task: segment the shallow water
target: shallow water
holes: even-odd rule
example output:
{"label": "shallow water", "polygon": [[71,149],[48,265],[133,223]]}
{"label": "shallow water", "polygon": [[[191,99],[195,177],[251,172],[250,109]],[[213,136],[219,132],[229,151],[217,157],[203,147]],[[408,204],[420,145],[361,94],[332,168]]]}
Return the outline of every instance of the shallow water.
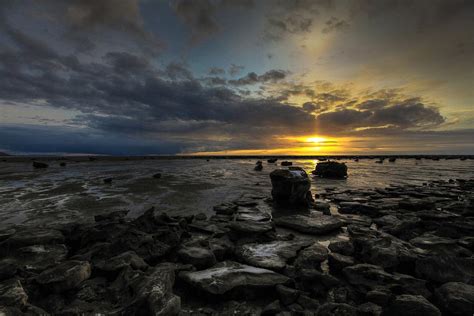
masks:
{"label": "shallow water", "polygon": [[[174,159],[170,160],[100,161],[88,162],[67,162],[67,167],[60,167],[58,162],[49,162],[50,168],[34,170],[30,162],[0,162],[0,229],[16,224],[41,225],[51,223],[62,223],[74,221],[91,221],[94,215],[124,209],[130,210],[129,216],[137,216],[151,206],[175,215],[203,213],[212,214],[212,207],[222,202],[234,200],[247,193],[270,196],[271,185],[269,177],[269,173],[276,168],[283,168],[278,164],[268,164],[264,162],[263,172],[254,171],[255,160],[241,159],[218,159],[207,161],[203,159]],[[362,159],[358,162],[347,160],[340,160],[348,165],[349,177],[345,180],[334,180],[311,177],[312,193],[319,193],[330,187],[341,189],[368,189],[404,184],[420,184],[432,180],[465,179],[474,177],[474,160],[432,160],[398,159],[394,164],[387,161],[382,164],[375,163],[375,159]],[[308,172],[312,171],[318,161],[293,159],[293,165],[302,167]],[[113,184],[103,184],[103,178],[113,177]],[[155,179],[151,176],[158,172],[162,173],[162,179]]]}

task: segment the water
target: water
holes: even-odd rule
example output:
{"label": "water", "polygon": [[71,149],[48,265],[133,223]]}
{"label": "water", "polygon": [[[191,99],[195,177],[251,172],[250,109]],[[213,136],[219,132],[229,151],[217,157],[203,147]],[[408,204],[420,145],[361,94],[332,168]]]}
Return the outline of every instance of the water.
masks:
{"label": "water", "polygon": [[[60,167],[58,162],[50,162],[50,168],[34,170],[29,162],[0,162],[0,228],[5,228],[15,224],[42,225],[75,221],[91,221],[94,215],[119,210],[128,209],[131,217],[140,215],[143,211],[152,206],[169,213],[178,215],[203,213],[212,214],[212,207],[222,202],[234,200],[247,193],[270,196],[271,185],[269,177],[269,173],[276,168],[283,168],[276,164],[268,164],[264,161],[264,169],[260,172],[254,171],[255,160],[241,159],[214,160],[196,159],[159,160],[68,162],[66,167]],[[373,160],[362,159],[358,162],[350,160],[340,160],[348,165],[349,177],[345,180],[334,180],[311,177],[312,193],[319,193],[330,187],[341,189],[370,189],[392,185],[419,184],[433,180],[443,180],[474,177],[474,160],[432,160],[398,159],[394,164],[387,161],[380,165]],[[312,171],[318,161],[293,159],[293,165],[302,167],[308,172]],[[113,184],[103,184],[103,178],[114,177]],[[158,172],[162,173],[162,179],[155,179],[151,176]]]}

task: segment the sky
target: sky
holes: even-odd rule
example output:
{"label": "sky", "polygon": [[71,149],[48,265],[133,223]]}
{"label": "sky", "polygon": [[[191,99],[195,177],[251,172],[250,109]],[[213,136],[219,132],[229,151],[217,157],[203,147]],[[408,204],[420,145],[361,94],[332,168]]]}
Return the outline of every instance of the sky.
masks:
{"label": "sky", "polygon": [[0,151],[15,154],[107,154],[111,155],[186,154],[272,154],[309,155],[332,154],[474,154],[474,1],[470,0],[116,0],[2,0],[0,4]]}

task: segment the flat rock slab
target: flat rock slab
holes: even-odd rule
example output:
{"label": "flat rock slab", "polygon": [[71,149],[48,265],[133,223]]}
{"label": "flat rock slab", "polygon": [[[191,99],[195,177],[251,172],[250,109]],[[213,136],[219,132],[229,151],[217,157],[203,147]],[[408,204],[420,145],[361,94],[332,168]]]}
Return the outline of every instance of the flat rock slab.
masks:
{"label": "flat rock slab", "polygon": [[89,278],[91,274],[91,267],[88,261],[84,261],[70,260],[72,261],[67,261],[57,266],[44,271],[35,279],[39,284],[50,287],[53,291],[59,292],[75,288],[83,281]]}
{"label": "flat rock slab", "polygon": [[279,284],[284,284],[288,282],[289,278],[270,270],[259,268],[230,261],[225,261],[217,264],[213,267],[205,270],[192,272],[181,272],[179,275],[181,279],[193,286],[209,294],[216,295],[223,295],[230,291],[238,288],[242,289],[261,288],[266,288],[273,287]]}
{"label": "flat rock slab", "polygon": [[249,221],[235,221],[230,224],[229,227],[232,231],[239,233],[261,234],[269,231],[273,230],[273,226],[272,222],[268,221],[269,222]]}
{"label": "flat rock slab", "polygon": [[279,217],[274,219],[275,225],[293,229],[300,232],[309,234],[320,235],[327,234],[336,230],[343,226],[343,222],[335,217],[321,214],[313,214],[310,216],[298,215],[294,215]]}
{"label": "flat rock slab", "polygon": [[237,256],[247,263],[258,267],[277,270],[283,269],[285,267],[288,260],[297,256],[297,252],[302,248],[310,245],[314,242],[307,240],[293,240],[291,241],[275,241],[267,243],[253,243],[242,245],[236,249]]}
{"label": "flat rock slab", "polygon": [[435,295],[437,301],[439,306],[446,312],[455,315],[471,315],[474,310],[474,286],[459,282],[450,282],[444,284],[436,290]]}

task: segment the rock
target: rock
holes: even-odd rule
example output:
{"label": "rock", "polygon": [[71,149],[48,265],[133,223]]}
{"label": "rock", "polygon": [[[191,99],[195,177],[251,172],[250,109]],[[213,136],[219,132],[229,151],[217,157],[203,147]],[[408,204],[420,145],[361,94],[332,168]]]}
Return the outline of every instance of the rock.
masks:
{"label": "rock", "polygon": [[71,289],[77,288],[79,284],[90,277],[91,273],[91,267],[89,263],[90,262],[82,261],[70,260],[72,261],[67,261],[59,265],[44,271],[36,277],[36,281],[40,284],[55,292],[59,292]]}
{"label": "rock", "polygon": [[272,222],[268,221],[269,222],[249,221],[233,221],[229,226],[232,232],[245,237],[249,235],[247,234],[261,234],[265,233],[274,229]]}
{"label": "rock", "polygon": [[289,161],[282,161],[281,164],[281,166],[292,166],[293,163]]}
{"label": "rock", "polygon": [[262,316],[271,315],[275,315],[279,314],[282,310],[282,307],[279,300],[276,300],[266,306],[264,308],[261,313]]}
{"label": "rock", "polygon": [[266,243],[256,243],[244,244],[236,249],[236,254],[238,258],[247,263],[254,266],[274,270],[280,270],[284,268],[287,261],[297,256],[298,251],[302,248],[309,246],[312,242],[308,240],[302,240],[280,241],[279,240]]}
{"label": "rock", "polygon": [[366,293],[366,300],[370,302],[371,302],[383,307],[387,305],[391,299],[392,295],[392,294],[389,288],[382,287],[378,287]]}
{"label": "rock", "polygon": [[278,159],[276,158],[271,158],[266,161],[269,163],[276,163]]}
{"label": "rock", "polygon": [[104,214],[100,214],[95,216],[94,217],[95,222],[102,222],[107,221],[114,222],[119,221],[124,219],[128,213],[128,211],[126,210],[124,211],[116,211],[109,213]]}
{"label": "rock", "polygon": [[256,166],[254,168],[255,171],[259,171],[263,170],[263,168],[262,161],[257,161]]}
{"label": "rock", "polygon": [[41,169],[48,168],[49,166],[48,164],[40,162],[35,161],[34,160],[32,164],[33,166],[33,167],[37,169]]}
{"label": "rock", "polygon": [[217,214],[231,215],[235,213],[237,211],[238,207],[236,204],[232,203],[223,203],[219,205],[213,207],[213,209],[216,213]]}
{"label": "rock", "polygon": [[263,212],[259,210],[256,208],[240,208],[237,214],[236,220],[239,221],[248,221],[261,222],[265,222],[270,221],[272,217],[269,213]]}
{"label": "rock", "polygon": [[435,302],[442,310],[448,314],[457,315],[472,315],[474,308],[474,286],[463,283],[457,282],[449,282],[444,284],[435,291],[435,296],[436,300]]}
{"label": "rock", "polygon": [[416,261],[416,274],[421,278],[427,279],[427,280],[439,283],[456,282],[461,282],[473,285],[474,283],[474,258],[464,258],[448,256],[433,256],[431,257],[422,258]]}
{"label": "rock", "polygon": [[336,162],[332,161],[326,161],[324,162],[318,162],[315,169],[312,173],[317,176],[325,178],[330,178],[343,179],[347,177],[347,166],[343,163]]}
{"label": "rock", "polygon": [[152,177],[155,179],[160,179],[162,176],[162,174],[160,173],[155,173]]}
{"label": "rock", "polygon": [[0,281],[11,278],[12,277],[16,274],[18,269],[16,265],[11,262],[10,260],[5,260],[5,259],[1,261],[0,262]]}
{"label": "rock", "polygon": [[420,295],[399,295],[391,302],[387,308],[385,308],[382,315],[387,316],[396,316],[400,315],[409,316],[417,316],[421,315],[428,316],[441,316],[441,312],[425,298]]}
{"label": "rock", "polygon": [[188,246],[182,248],[178,251],[178,255],[183,262],[191,264],[197,268],[202,269],[207,268],[213,266],[217,262],[214,254],[211,250],[201,247],[186,247]]}
{"label": "rock", "polygon": [[431,254],[435,254],[451,256],[458,256],[467,257],[473,254],[472,252],[463,247],[458,244],[457,240],[438,236],[430,234],[426,234],[412,239],[408,242],[419,248],[427,250]]}
{"label": "rock", "polygon": [[320,263],[324,261],[328,258],[328,250],[322,245],[316,242],[311,246],[300,251],[294,263],[294,265],[297,270],[308,269],[313,269],[320,270]]}
{"label": "rock", "polygon": [[321,212],[326,215],[330,215],[330,204],[324,201],[320,200],[315,200],[313,204],[314,209]]}
{"label": "rock", "polygon": [[270,175],[272,186],[272,196],[275,202],[282,204],[299,205],[307,205],[308,201],[307,197],[311,184],[308,176],[303,169],[295,167],[288,170],[286,169],[278,169],[271,172]]}
{"label": "rock", "polygon": [[62,167],[65,167],[66,165],[66,163],[65,162],[61,162],[59,165]]}
{"label": "rock", "polygon": [[350,305],[342,303],[325,303],[318,308],[316,315],[319,316],[357,316],[357,312],[356,308]]}
{"label": "rock", "polygon": [[300,295],[300,291],[287,287],[283,285],[276,285],[276,290],[280,299],[280,302],[287,306],[293,304],[297,300]]}
{"label": "rock", "polygon": [[130,267],[133,269],[145,270],[149,267],[144,260],[140,257],[133,251],[128,251],[121,254],[111,258],[107,258],[106,260],[98,262],[94,267],[107,272],[112,272],[122,270],[123,268]]}
{"label": "rock", "polygon": [[382,311],[382,307],[380,307],[380,306],[370,302],[369,302],[362,304],[357,307],[357,315],[360,316],[377,316],[381,315]]}
{"label": "rock", "polygon": [[60,244],[64,243],[64,236],[60,231],[52,229],[34,228],[25,229],[27,228],[16,231],[16,233],[0,243],[0,254],[7,254],[16,249],[27,246],[38,245],[55,244],[59,243]]}
{"label": "rock", "polygon": [[48,268],[58,264],[60,262],[65,259],[68,251],[65,245],[61,244],[54,244],[50,245],[36,245],[28,246],[16,249],[8,258],[9,261],[13,263],[21,270],[38,273]]}
{"label": "rock", "polygon": [[407,275],[395,273],[392,274],[385,271],[382,267],[369,264],[358,264],[356,265],[347,267],[343,269],[343,274],[348,282],[352,285],[372,290],[382,286],[397,285],[404,293],[413,294],[421,294],[428,297],[432,294],[425,288],[426,281]]}
{"label": "rock", "polygon": [[338,240],[330,243],[328,247],[332,252],[335,252],[343,255],[350,256],[354,254],[354,248],[352,242],[349,240]]}
{"label": "rock", "polygon": [[19,307],[21,308],[27,304],[28,296],[22,286],[21,282],[16,279],[10,279],[0,283],[0,306]]}
{"label": "rock", "polygon": [[106,184],[111,184],[113,180],[113,178],[106,178],[102,180],[104,181],[103,182]]}
{"label": "rock", "polygon": [[331,270],[331,272],[340,272],[343,268],[354,265],[354,258],[352,257],[336,253],[330,253],[328,256],[328,263]]}
{"label": "rock", "polygon": [[288,277],[282,275],[266,269],[258,268],[231,261],[225,261],[215,265],[214,267],[204,270],[192,272],[181,272],[179,275],[181,279],[192,286],[206,293],[213,295],[221,295],[235,291],[239,292],[241,290],[257,288],[261,290],[265,288],[273,288],[279,284],[284,284],[289,281]]}
{"label": "rock", "polygon": [[207,216],[203,213],[198,213],[200,214],[196,214],[194,218],[196,219],[194,220],[203,221],[207,220]]}
{"label": "rock", "polygon": [[322,235],[327,234],[339,229],[343,224],[343,222],[336,218],[332,216],[314,213],[310,216],[298,215],[292,215],[275,218],[274,220],[277,226],[287,227],[303,233],[318,235]]}
{"label": "rock", "polygon": [[340,202],[339,205],[339,213],[344,214],[361,214],[371,216],[371,217],[376,216],[379,214],[379,210],[375,207],[371,205],[363,203],[357,202]]}

